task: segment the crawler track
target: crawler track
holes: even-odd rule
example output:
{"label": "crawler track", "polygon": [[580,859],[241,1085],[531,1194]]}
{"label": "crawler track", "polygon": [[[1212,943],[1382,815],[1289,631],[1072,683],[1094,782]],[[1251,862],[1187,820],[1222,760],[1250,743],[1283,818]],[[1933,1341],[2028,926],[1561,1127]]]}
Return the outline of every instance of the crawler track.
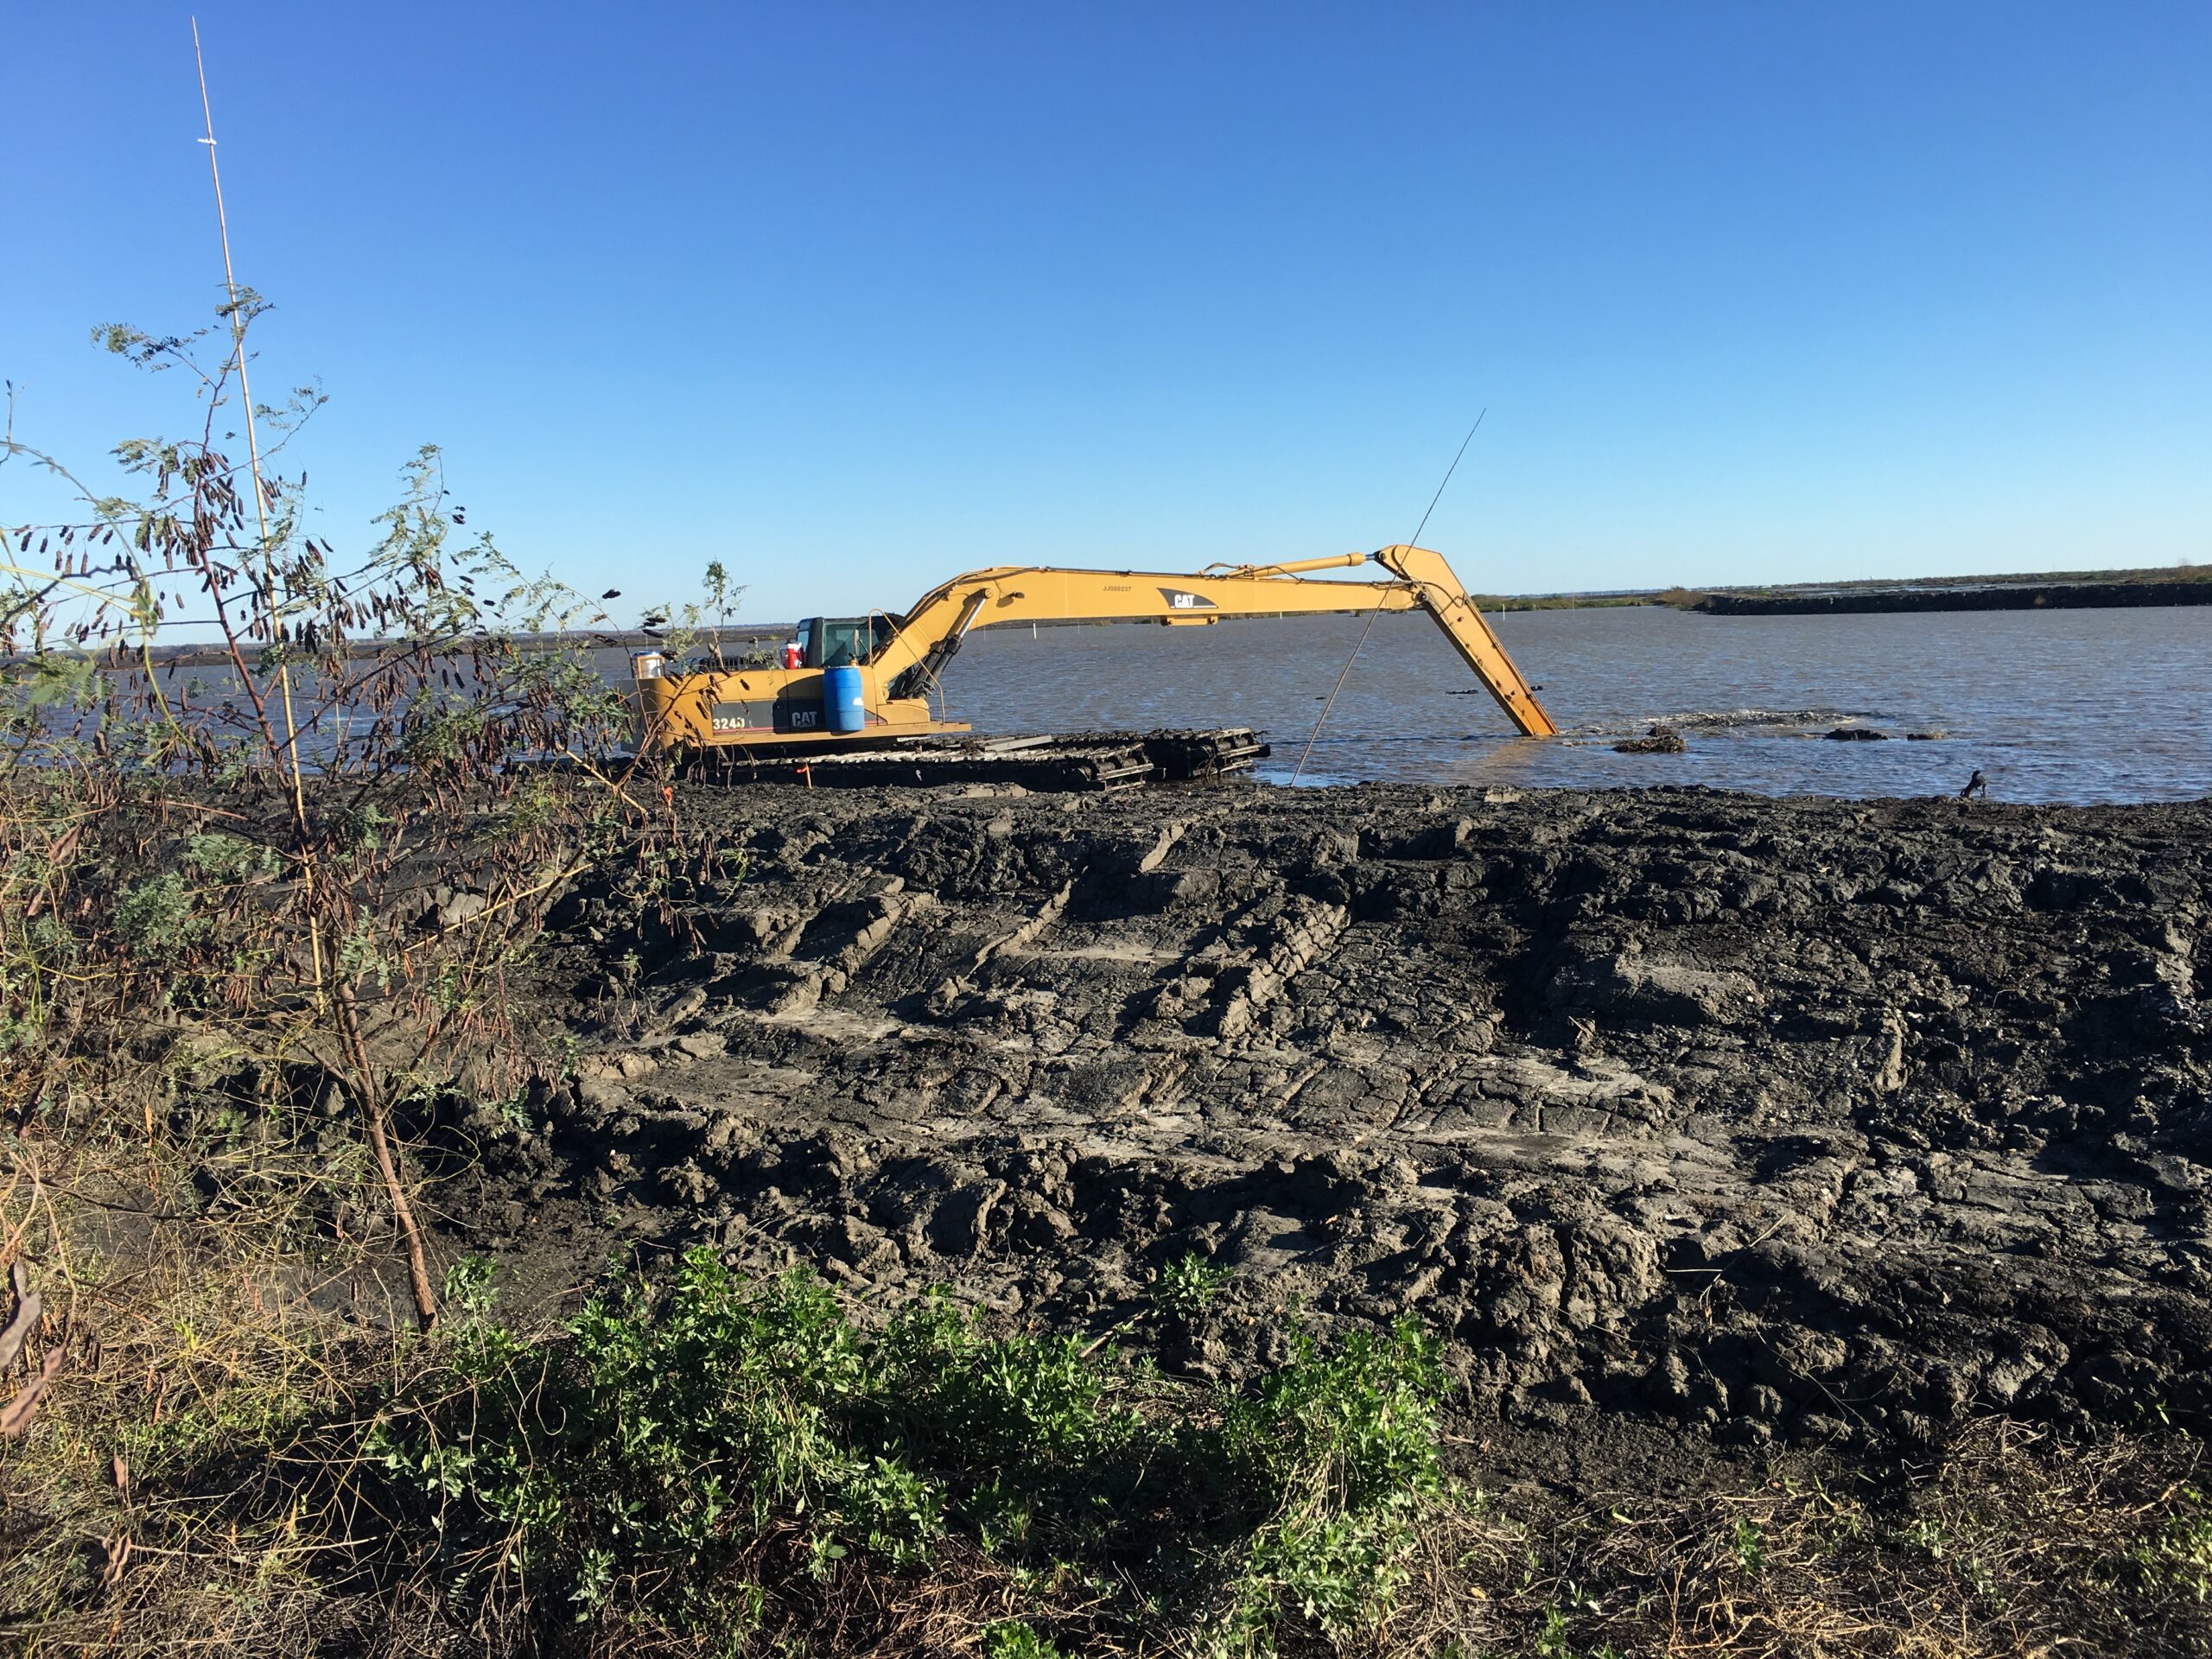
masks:
{"label": "crawler track", "polygon": [[893,747],[770,757],[713,751],[693,762],[692,774],[707,782],[791,784],[829,788],[932,787],[950,785],[1015,785],[1039,792],[1117,792],[1151,785],[1217,779],[1248,770],[1272,751],[1249,728],[990,738],[910,739]]}

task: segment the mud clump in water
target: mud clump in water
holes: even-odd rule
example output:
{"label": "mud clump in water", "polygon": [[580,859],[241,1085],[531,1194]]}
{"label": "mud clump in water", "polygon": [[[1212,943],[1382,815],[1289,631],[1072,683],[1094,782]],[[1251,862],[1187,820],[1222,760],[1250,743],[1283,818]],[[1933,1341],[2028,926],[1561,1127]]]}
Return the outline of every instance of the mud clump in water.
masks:
{"label": "mud clump in water", "polygon": [[747,1262],[809,1261],[853,1289],[899,1296],[941,1281],[1011,1314],[1105,1326],[1139,1310],[1153,1274],[1192,1252],[1229,1273],[1175,1356],[1187,1370],[1231,1376],[1285,1351],[1293,1308],[1321,1326],[1414,1312],[1440,1333],[1478,1409],[1557,1424],[1599,1406],[1754,1443],[1779,1438],[1910,1447],[1989,1410],[2079,1423],[2147,1403],[2202,1418],[2212,1355],[2212,1074],[2204,925],[2212,804],[2075,810],[1745,798],[1692,791],[1509,794],[1372,787],[1290,793],[1243,785],[1137,798],[704,791],[678,798],[722,852],[720,870],[645,891],[610,869],[563,901],[542,1012],[582,1039],[572,1077],[539,1103],[539,1131],[486,1128],[505,1151],[479,1166],[486,1238],[601,1261],[609,1228],[677,1243],[709,1236]]}
{"label": "mud clump in water", "polygon": [[1688,753],[1688,743],[1678,731],[1668,725],[1656,723],[1643,737],[1623,741],[1613,746],[1617,753],[1661,753],[1674,754]]}

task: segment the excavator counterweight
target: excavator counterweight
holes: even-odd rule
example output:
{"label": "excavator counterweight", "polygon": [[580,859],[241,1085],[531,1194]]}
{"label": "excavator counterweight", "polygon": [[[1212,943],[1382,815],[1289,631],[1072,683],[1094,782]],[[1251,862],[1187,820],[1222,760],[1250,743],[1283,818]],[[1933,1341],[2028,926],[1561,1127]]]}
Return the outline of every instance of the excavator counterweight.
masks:
{"label": "excavator counterweight", "polygon": [[[972,629],[1018,623],[1141,621],[1190,626],[1233,618],[1421,609],[1430,616],[1521,734],[1553,736],[1558,729],[1442,556],[1427,549],[1399,543],[1376,551],[1258,566],[1215,567],[1193,575],[1004,566],[969,573],[931,590],[902,617],[881,613],[851,620],[817,619],[808,624],[798,666],[734,669],[711,663],[667,672],[651,653],[638,658],[642,746],[697,753],[728,749],[786,754],[886,745],[911,738],[967,732],[967,725],[936,719],[930,702],[946,666]],[[864,718],[857,729],[831,730],[825,683],[832,670],[856,671]],[[1370,563],[1389,573],[1387,579],[1363,582],[1308,579],[1307,572]]]}

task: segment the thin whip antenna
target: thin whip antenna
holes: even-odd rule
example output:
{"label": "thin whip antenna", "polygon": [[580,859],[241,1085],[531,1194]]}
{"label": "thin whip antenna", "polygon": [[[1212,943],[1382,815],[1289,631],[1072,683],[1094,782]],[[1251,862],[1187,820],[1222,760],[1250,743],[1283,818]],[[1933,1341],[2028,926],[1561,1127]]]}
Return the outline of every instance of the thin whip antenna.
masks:
{"label": "thin whip antenna", "polygon": [[217,148],[202,51],[195,16],[190,19],[206,133],[200,141],[207,149],[217,213],[234,349],[234,359],[244,405],[257,530],[264,558],[267,552],[267,530],[264,501],[262,488],[254,404],[251,394],[244,344],[245,327],[239,309],[217,156]]}
{"label": "thin whip antenna", "polygon": [[[1358,641],[1336,680],[1302,751],[1290,782],[1293,786],[1299,781],[1314,744],[1351,667],[1366,642],[1376,618],[1381,613],[1382,600],[1380,593]],[[1486,414],[1486,405],[1477,417],[1443,477],[1408,543],[1417,546],[1427,524]]]}
{"label": "thin whip antenna", "polygon": [[[195,15],[190,20],[205,129],[202,142],[207,149],[217,213],[236,369],[245,413],[257,542],[272,601],[276,593],[258,448],[255,405],[251,393],[245,346],[245,324],[239,307],[220,179],[204,59]],[[307,822],[289,663],[279,654],[278,677],[284,723],[284,752],[290,776],[296,821],[304,835]],[[324,987],[318,924],[311,910],[310,925],[314,973],[318,995]],[[281,615],[271,618],[272,643],[281,645]],[[310,882],[314,876],[312,856],[303,851]]]}
{"label": "thin whip antenna", "polygon": [[1486,405],[1478,414],[1441,480],[1409,544],[1417,545],[1428,521],[1463,457],[1486,414]]}

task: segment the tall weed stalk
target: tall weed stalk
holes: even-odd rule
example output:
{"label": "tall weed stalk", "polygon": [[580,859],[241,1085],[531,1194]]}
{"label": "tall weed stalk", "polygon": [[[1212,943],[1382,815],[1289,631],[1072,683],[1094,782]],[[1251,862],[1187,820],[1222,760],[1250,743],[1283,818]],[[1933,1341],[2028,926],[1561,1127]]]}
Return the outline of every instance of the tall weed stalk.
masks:
{"label": "tall weed stalk", "polygon": [[391,1116],[401,1100],[455,1087],[497,1098],[535,1064],[507,1014],[506,982],[563,882],[597,849],[653,834],[658,788],[603,759],[632,730],[632,707],[597,671],[575,631],[607,620],[560,583],[526,578],[452,501],[435,448],[414,455],[366,547],[347,552],[310,524],[304,474],[280,471],[285,450],[324,400],[312,386],[253,411],[266,435],[250,467],[237,456],[247,337],[264,303],[244,289],[211,327],[179,337],[107,325],[93,339],[109,354],[188,388],[198,409],[188,436],[130,438],[113,448],[114,489],[16,435],[11,406],[0,469],[41,474],[73,503],[58,521],[7,528],[0,588],[0,1104],[27,1128],[91,1109],[181,1033],[350,1104],[373,1159],[404,1250],[416,1317],[427,1329],[438,1314],[431,1268],[399,1166]]}

